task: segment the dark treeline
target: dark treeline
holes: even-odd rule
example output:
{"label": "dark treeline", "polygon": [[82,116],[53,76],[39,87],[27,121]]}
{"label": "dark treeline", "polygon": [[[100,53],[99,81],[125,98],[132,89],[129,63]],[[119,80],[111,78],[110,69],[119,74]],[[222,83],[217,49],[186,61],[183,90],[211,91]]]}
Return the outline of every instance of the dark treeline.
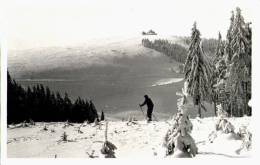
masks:
{"label": "dark treeline", "polygon": [[54,93],[47,87],[45,87],[41,84],[31,87],[24,88],[13,79],[12,79],[8,71],[7,76],[8,81],[7,100],[7,120],[8,124],[15,123],[19,123],[24,121],[28,121],[32,120],[38,122],[60,122],[64,121],[75,122],[83,122],[85,121],[92,122],[98,119],[98,114],[96,109],[92,101],[84,100],[78,97],[73,103],[66,92],[63,98],[59,92]]}
{"label": "dark treeline", "polygon": [[183,47],[177,44],[170,43],[168,40],[159,39],[154,41],[150,41],[149,39],[143,39],[142,41],[142,45],[145,47],[150,48],[165,54],[166,55],[175,60],[178,62],[183,63],[185,62],[187,54],[187,50]]}

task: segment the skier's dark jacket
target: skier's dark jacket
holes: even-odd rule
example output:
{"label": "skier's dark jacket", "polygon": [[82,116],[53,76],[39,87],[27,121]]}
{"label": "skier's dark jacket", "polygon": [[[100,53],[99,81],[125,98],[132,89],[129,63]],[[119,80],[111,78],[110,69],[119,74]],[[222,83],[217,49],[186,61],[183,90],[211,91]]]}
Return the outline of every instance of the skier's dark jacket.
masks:
{"label": "skier's dark jacket", "polygon": [[145,101],[139,106],[144,106],[146,104],[148,109],[153,109],[154,105],[152,101],[149,97],[145,97]]}

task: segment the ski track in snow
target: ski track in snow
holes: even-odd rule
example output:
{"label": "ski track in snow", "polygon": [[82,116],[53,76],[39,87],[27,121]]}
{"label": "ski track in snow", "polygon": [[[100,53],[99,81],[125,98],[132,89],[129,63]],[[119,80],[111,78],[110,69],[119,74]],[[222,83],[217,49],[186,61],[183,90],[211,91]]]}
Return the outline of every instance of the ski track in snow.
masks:
{"label": "ski track in snow", "polygon": [[[75,124],[66,128],[63,128],[64,123],[36,123],[36,125],[29,128],[8,128],[8,141],[7,145],[9,158],[30,157],[43,157],[54,158],[55,156],[60,157],[69,157],[87,158],[89,157],[87,153],[91,154],[94,150],[93,156],[100,158],[104,157],[100,151],[104,141],[105,124],[101,121],[101,126],[95,126],[92,124],[87,124],[81,127],[82,134],[78,133],[77,128],[82,124]],[[148,124],[144,121],[136,121],[137,124],[127,125],[125,121],[110,121],[108,127],[108,141],[109,141],[116,145],[115,156],[118,158],[147,158],[152,157],[165,158],[166,149],[163,146],[163,139],[169,127],[169,121],[152,122]],[[208,135],[215,129],[216,118],[205,118],[199,121],[196,119],[191,119],[194,127],[191,135],[195,140],[199,150],[199,154],[194,158],[209,157],[216,157],[235,158],[250,157],[251,151],[243,151],[240,155],[236,154],[236,151],[241,145],[243,141],[234,139],[229,135],[218,133],[218,137],[211,144],[208,140]],[[244,117],[242,118],[238,118],[230,119],[238,131],[239,126],[244,125],[249,125],[250,119],[249,117]],[[63,132],[67,133],[69,142],[61,142],[60,139]],[[42,130],[46,124],[48,129],[49,130],[45,131]],[[56,132],[51,132],[52,128]]]}

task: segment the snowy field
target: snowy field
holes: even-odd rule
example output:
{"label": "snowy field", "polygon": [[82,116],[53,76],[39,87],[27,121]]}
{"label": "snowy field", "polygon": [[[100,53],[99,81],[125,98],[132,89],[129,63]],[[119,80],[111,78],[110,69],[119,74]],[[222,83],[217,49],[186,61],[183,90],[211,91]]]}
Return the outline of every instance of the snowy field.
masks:
{"label": "snowy field", "polygon": [[[65,158],[75,157],[82,158],[89,158],[89,154],[96,158],[104,158],[100,151],[105,138],[105,125],[102,121],[100,125],[88,124],[74,124],[63,129],[64,123],[38,123],[34,126],[22,128],[14,128],[15,125],[9,125],[8,132],[7,153],[9,158],[30,158],[28,157]],[[127,121],[109,121],[108,128],[108,141],[109,141],[116,145],[115,156],[118,158],[147,158],[151,157],[164,158],[167,149],[163,147],[163,140],[167,130],[172,127],[170,125],[171,121],[165,121],[153,122],[148,124],[144,121],[135,121],[135,125],[134,123],[127,124]],[[191,119],[193,125],[192,136],[195,140],[198,148],[198,155],[194,158],[209,158],[213,157],[232,158],[251,157],[251,151],[243,151],[238,155],[237,150],[241,147],[242,141],[237,139],[230,134],[224,134],[218,131],[212,144],[208,139],[209,134],[214,131],[217,118],[211,118],[197,119]],[[234,118],[230,119],[231,123],[235,126],[235,132],[237,132],[240,126],[248,126],[249,130],[251,130],[249,125],[251,118],[249,117],[245,117],[241,118]],[[61,136],[65,131],[68,136],[68,141],[66,142],[61,141]],[[42,130],[46,124],[47,130]],[[80,129],[81,133],[77,130],[81,125]]]}

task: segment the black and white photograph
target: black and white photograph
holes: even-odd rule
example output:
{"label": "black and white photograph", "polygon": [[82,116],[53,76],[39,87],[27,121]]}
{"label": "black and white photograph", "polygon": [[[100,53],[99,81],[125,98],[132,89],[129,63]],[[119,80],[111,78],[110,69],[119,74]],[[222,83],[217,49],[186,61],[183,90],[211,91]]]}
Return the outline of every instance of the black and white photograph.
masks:
{"label": "black and white photograph", "polygon": [[147,158],[251,158],[254,146],[253,140],[255,131],[252,125],[252,118],[255,110],[252,106],[252,89],[252,42],[254,27],[253,11],[251,9],[253,1],[237,0],[117,0],[78,0],[70,1],[48,0],[11,0],[6,4],[5,15],[7,26],[7,79],[7,106],[6,110],[7,126],[6,152],[7,158],[84,158],[88,159],[113,158]]}

